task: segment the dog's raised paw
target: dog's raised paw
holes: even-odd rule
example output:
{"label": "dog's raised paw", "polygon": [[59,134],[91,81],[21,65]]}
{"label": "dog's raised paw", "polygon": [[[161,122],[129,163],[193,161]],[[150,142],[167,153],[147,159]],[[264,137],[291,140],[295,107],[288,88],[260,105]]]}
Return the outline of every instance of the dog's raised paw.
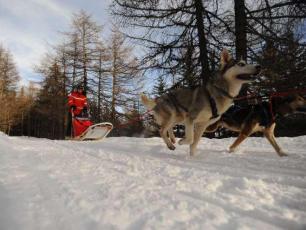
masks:
{"label": "dog's raised paw", "polygon": [[171,145],[172,146],[166,146],[171,150],[175,150],[175,146]]}

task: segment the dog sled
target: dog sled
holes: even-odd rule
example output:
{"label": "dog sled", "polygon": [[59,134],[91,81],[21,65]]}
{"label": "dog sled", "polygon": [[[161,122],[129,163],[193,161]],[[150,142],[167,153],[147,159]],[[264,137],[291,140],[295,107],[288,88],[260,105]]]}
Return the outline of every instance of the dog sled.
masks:
{"label": "dog sled", "polygon": [[72,120],[72,124],[74,136],[73,140],[83,141],[96,140],[100,140],[104,138],[110,133],[113,128],[113,125],[109,122],[105,122],[94,124],[92,122],[88,117],[77,117],[73,115]]}

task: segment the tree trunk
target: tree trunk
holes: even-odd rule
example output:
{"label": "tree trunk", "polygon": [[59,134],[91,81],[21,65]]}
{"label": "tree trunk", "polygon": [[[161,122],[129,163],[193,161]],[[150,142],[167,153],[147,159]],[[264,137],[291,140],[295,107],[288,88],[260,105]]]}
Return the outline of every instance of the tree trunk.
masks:
{"label": "tree trunk", "polygon": [[235,34],[236,38],[235,42],[236,50],[236,59],[239,60],[241,59],[246,60],[247,58],[247,31],[246,33],[247,22],[245,10],[245,0],[234,0],[235,8],[234,6],[235,14]]}
{"label": "tree trunk", "polygon": [[98,79],[98,112],[97,117],[99,122],[101,122],[102,114],[101,107],[102,109],[102,100],[101,96],[102,90],[102,52],[100,49],[99,54],[99,62]]}
{"label": "tree trunk", "polygon": [[203,13],[204,9],[203,7],[202,0],[195,0],[196,19],[196,23],[198,32],[198,36],[200,52],[199,58],[201,63],[201,78],[203,85],[206,85],[207,81],[209,80],[210,72],[208,57],[207,42],[204,30]]}
{"label": "tree trunk", "polygon": [[[235,42],[236,50],[236,58],[237,60],[244,59],[242,60],[247,60],[247,34],[246,32],[247,22],[245,10],[245,0],[234,0],[235,8],[234,6],[235,14],[235,34],[236,38]],[[248,87],[245,83],[241,88],[239,96],[246,95],[247,91]]]}
{"label": "tree trunk", "polygon": [[82,36],[83,56],[83,81],[84,93],[86,96],[87,92],[87,48],[85,42],[86,34],[85,30],[85,26],[83,23],[83,29],[82,33],[83,32]]}
{"label": "tree trunk", "polygon": [[76,73],[77,55],[78,55],[77,50],[77,35],[74,35],[74,40],[73,42],[74,46],[73,61],[73,66],[72,81],[72,86],[75,86]]}
{"label": "tree trunk", "polygon": [[116,102],[115,100],[116,98],[116,76],[113,70],[113,76],[112,91],[112,96],[111,111],[111,118],[114,125],[116,121],[115,115],[116,116],[115,106]]}
{"label": "tree trunk", "polygon": [[62,83],[63,81],[62,90],[62,105],[61,127],[61,134],[60,139],[65,139],[65,130],[66,132],[65,128],[66,112],[66,97],[67,99],[66,90],[66,74],[67,70],[66,59],[64,59],[63,62],[63,76]]}
{"label": "tree trunk", "polygon": [[22,112],[21,117],[21,136],[24,136],[24,112]]}

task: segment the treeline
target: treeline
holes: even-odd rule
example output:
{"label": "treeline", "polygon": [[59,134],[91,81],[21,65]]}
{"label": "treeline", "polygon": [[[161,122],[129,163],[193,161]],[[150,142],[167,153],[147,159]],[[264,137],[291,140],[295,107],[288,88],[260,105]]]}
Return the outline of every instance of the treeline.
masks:
{"label": "treeline", "polygon": [[[231,1],[211,0],[192,0],[160,1],[150,0],[146,1],[136,0],[132,1],[114,0],[112,6],[112,12],[118,23],[124,28],[128,27],[125,31],[130,39],[147,48],[148,52],[141,58],[143,68],[159,72],[153,93],[158,96],[170,89],[176,87],[193,87],[200,84],[205,84],[218,68],[220,51],[224,48],[231,50],[235,59],[243,59],[261,64],[264,70],[261,77],[256,82],[242,88],[240,95],[254,94],[261,97],[250,101],[243,100],[237,103],[246,104],[258,103],[262,100],[267,100],[272,92],[283,91],[290,89],[306,89],[306,53],[305,32],[306,2],[301,0],[265,0],[259,1],[235,0]],[[306,121],[305,116],[301,117],[291,116],[300,126],[300,130],[297,130],[296,135],[305,134]],[[286,121],[281,121],[282,125],[286,127]],[[216,135],[223,136],[226,132],[222,132]],[[288,129],[278,133],[288,133]]]}
{"label": "treeline", "polygon": [[26,92],[25,88],[18,89],[18,84],[20,77],[18,73],[17,68],[14,62],[13,57],[10,51],[0,44],[0,102],[1,106],[0,113],[0,130],[8,134],[12,133],[16,124],[22,124],[32,105],[34,100],[34,90],[33,85],[30,85]]}
{"label": "treeline", "polygon": [[[73,16],[70,30],[59,34],[62,41],[58,44],[50,45],[49,51],[38,66],[37,64],[36,71],[41,75],[43,80],[38,84],[35,96],[33,101],[32,94],[29,98],[29,108],[22,115],[23,121],[13,119],[9,109],[3,110],[10,114],[11,120],[7,120],[2,123],[11,124],[8,126],[2,126],[1,130],[14,135],[25,135],[50,138],[53,139],[65,139],[66,122],[68,110],[67,105],[67,96],[70,92],[73,86],[80,84],[84,86],[89,102],[89,108],[93,122],[111,121],[115,127],[119,127],[121,123],[126,123],[138,116],[139,99],[138,96],[142,86],[142,79],[141,70],[138,69],[139,62],[135,56],[131,45],[127,43],[124,35],[114,25],[108,38],[102,38],[103,28],[94,21],[90,15],[83,11],[81,11]],[[124,132],[128,135],[133,135],[134,129],[129,126],[125,126],[122,130],[114,130],[113,134],[118,135]],[[11,90],[11,94],[15,97],[17,101],[22,101],[17,97],[22,97],[23,93],[16,93],[16,86],[12,82]],[[13,102],[8,98],[12,107],[16,108]],[[16,84],[18,75],[14,68],[16,78],[15,82]],[[13,82],[14,77],[12,72],[11,77]],[[20,112],[16,113],[20,116]]]}
{"label": "treeline", "polygon": [[254,85],[253,90],[266,93],[282,89],[304,87],[306,83],[306,74],[305,70],[306,58],[305,28],[306,4],[304,0],[264,0],[260,1],[242,0],[225,1],[219,0],[180,0],[160,1],[150,0],[146,1],[136,0],[131,1],[119,0],[114,0],[112,6],[112,13],[125,31],[128,37],[137,43],[147,47],[147,51],[141,59],[143,67],[153,70],[157,70],[162,75],[173,83],[182,82],[181,85],[192,86],[196,84],[205,84],[218,68],[219,60],[219,55],[223,48],[228,48],[236,59],[244,59],[250,62],[256,62],[262,65],[265,71],[258,84]]}
{"label": "treeline", "polygon": [[[306,2],[301,0],[264,0],[260,1],[242,0],[225,1],[219,0],[180,0],[160,1],[150,0],[146,1],[136,0],[131,1],[119,0],[114,0],[112,6],[112,13],[125,31],[130,39],[147,48],[147,52],[141,59],[143,68],[159,72],[159,76],[155,85],[153,93],[158,96],[170,89],[176,87],[192,87],[196,85],[205,84],[214,74],[218,70],[219,60],[219,55],[223,48],[229,49],[237,60],[242,59],[261,64],[263,68],[262,76],[254,83],[242,88],[240,95],[254,94],[266,101],[272,92],[285,91],[289,89],[306,89],[306,45],[305,41],[306,33],[305,27],[306,9]],[[302,133],[306,134],[305,129],[306,121],[305,116],[298,120]],[[241,101],[242,104],[261,103],[258,99],[250,101]],[[299,130],[296,134],[302,134]]]}
{"label": "treeline", "polygon": [[[241,95],[256,94],[264,99],[272,92],[306,88],[306,52],[305,33],[306,4],[304,0],[262,0],[258,1],[244,0],[223,1],[219,0],[172,0],[166,1],[144,0],[113,0],[110,8],[115,25],[107,39],[102,37],[103,28],[94,21],[90,15],[82,11],[73,16],[70,30],[59,34],[63,42],[53,45],[37,69],[43,78],[38,90],[33,95],[33,89],[22,94],[28,98],[30,106],[15,115],[11,113],[0,128],[8,133],[8,129],[15,134],[54,138],[64,138],[67,111],[66,98],[72,86],[80,83],[84,84],[89,101],[93,122],[109,121],[119,128],[114,131],[113,135],[131,135],[142,132],[143,126],[142,122],[129,122],[138,118],[139,110],[138,93],[142,90],[143,80],[150,85],[153,81],[152,93],[157,97],[173,87],[190,87],[206,83],[218,69],[220,52],[224,48],[228,48],[236,59],[245,59],[249,62],[256,62],[263,66],[262,76],[255,82],[242,89]],[[11,88],[5,95],[16,98],[22,95]],[[135,56],[136,50],[131,48],[131,44],[135,44],[137,48],[137,59]]]}

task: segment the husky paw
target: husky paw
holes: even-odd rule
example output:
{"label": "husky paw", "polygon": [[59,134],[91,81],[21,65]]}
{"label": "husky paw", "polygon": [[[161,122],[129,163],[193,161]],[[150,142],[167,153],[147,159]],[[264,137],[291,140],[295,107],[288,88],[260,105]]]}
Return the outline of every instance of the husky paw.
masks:
{"label": "husky paw", "polygon": [[288,156],[286,153],[281,150],[281,151],[278,152],[278,154],[280,157],[287,156]]}
{"label": "husky paw", "polygon": [[175,150],[175,146],[173,145],[169,145],[171,146],[167,145],[167,147],[171,150]]}
{"label": "husky paw", "polygon": [[234,153],[236,149],[234,148],[229,148],[228,151],[230,153]]}

